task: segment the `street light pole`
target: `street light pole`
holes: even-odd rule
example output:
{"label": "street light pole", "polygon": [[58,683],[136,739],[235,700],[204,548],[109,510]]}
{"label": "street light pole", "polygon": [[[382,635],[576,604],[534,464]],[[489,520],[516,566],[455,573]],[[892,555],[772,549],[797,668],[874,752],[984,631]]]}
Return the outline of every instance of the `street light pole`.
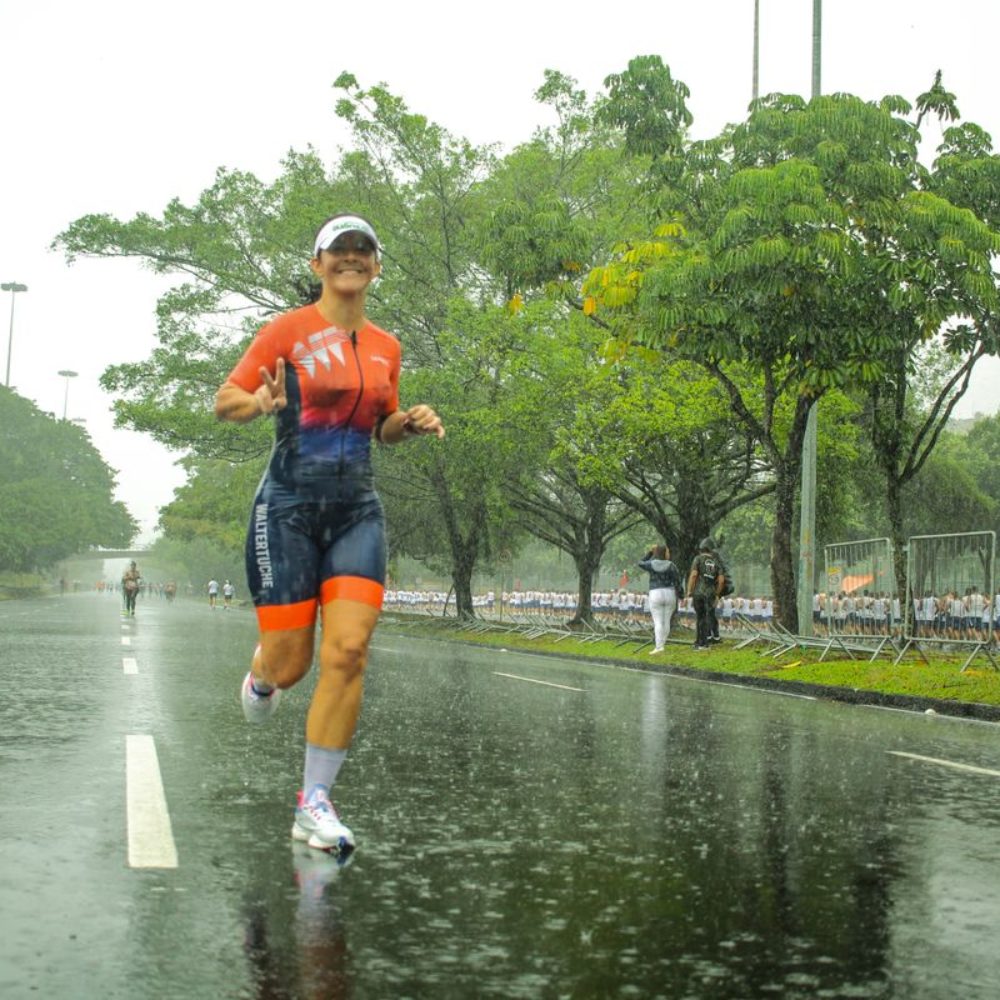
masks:
{"label": "street light pole", "polygon": [[811,96],[815,98],[821,94],[821,80],[822,0],[813,0],[813,26],[812,49],[812,85]]}
{"label": "street light pole", "polygon": [[[815,530],[816,508],[817,444],[817,425],[816,402],[811,401],[808,413],[803,444],[800,498],[800,531],[799,574],[797,600],[798,634],[810,637],[813,633],[813,593],[815,586]],[[821,95],[821,46],[822,0],[813,0],[812,65],[812,99]]]}
{"label": "street light pole", "polygon": [[17,292],[26,292],[28,289],[26,285],[18,282],[5,282],[0,285],[0,289],[11,292],[11,305],[9,334],[6,367],[5,386],[10,388],[10,376],[14,315],[14,306]]}
{"label": "street light pole", "polygon": [[759,94],[759,10],[760,0],[755,0],[754,5],[754,30],[753,53],[752,88],[752,100],[757,101]]}
{"label": "street light pole", "polygon": [[78,376],[77,372],[69,370],[61,370],[57,373],[66,379],[64,395],[64,409],[62,418],[64,422],[67,420],[68,396],[69,380]]}

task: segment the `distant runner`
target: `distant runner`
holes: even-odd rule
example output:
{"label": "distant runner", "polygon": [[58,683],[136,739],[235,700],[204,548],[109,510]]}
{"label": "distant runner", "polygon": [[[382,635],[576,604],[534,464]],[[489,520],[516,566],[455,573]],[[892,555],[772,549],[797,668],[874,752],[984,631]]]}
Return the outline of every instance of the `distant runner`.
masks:
{"label": "distant runner", "polygon": [[131,616],[135,615],[136,598],[138,593],[141,577],[135,561],[132,561],[123,574],[121,582],[124,602],[124,613]]}

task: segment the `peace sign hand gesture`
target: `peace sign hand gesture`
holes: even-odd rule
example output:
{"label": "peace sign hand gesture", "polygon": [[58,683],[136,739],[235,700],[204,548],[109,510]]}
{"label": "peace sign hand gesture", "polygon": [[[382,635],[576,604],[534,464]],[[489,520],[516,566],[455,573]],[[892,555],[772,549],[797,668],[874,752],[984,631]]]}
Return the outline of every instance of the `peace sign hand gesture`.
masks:
{"label": "peace sign hand gesture", "polygon": [[265,366],[261,366],[259,371],[264,383],[255,391],[254,395],[261,413],[266,415],[282,409],[287,405],[287,396],[285,382],[285,362],[283,358],[277,358],[275,374],[273,378]]}

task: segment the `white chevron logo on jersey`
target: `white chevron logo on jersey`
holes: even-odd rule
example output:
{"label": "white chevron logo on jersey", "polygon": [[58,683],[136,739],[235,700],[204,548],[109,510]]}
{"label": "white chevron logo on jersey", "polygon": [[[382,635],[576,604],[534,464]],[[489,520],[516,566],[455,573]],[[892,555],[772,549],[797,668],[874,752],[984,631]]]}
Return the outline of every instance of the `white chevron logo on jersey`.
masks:
{"label": "white chevron logo on jersey", "polygon": [[337,359],[342,366],[346,366],[343,344],[349,337],[343,330],[332,327],[308,337],[308,347],[300,342],[296,342],[292,352],[293,359],[301,364],[310,376],[315,376],[317,363],[321,364],[327,371],[331,370],[331,355]]}

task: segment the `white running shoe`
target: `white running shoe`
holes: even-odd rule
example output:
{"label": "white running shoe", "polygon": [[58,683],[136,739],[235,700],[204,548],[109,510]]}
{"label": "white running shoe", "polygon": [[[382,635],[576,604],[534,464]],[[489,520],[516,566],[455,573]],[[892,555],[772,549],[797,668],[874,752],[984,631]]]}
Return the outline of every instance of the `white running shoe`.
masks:
{"label": "white running shoe", "polygon": [[649,651],[648,655],[656,655],[662,653],[665,649],[662,647],[658,647]]}
{"label": "white running shoe", "polygon": [[276,709],[281,697],[281,692],[280,688],[274,688],[269,694],[263,695],[257,692],[253,687],[252,683],[253,677],[252,672],[248,672],[244,679],[241,689],[241,700],[244,716],[248,723],[260,724],[268,720]]}
{"label": "white running shoe", "polygon": [[354,849],[355,843],[353,832],[341,822],[325,788],[317,784],[306,794],[299,792],[298,805],[295,811],[295,818],[291,832],[294,840],[307,842],[308,846],[320,850],[346,853]]}

